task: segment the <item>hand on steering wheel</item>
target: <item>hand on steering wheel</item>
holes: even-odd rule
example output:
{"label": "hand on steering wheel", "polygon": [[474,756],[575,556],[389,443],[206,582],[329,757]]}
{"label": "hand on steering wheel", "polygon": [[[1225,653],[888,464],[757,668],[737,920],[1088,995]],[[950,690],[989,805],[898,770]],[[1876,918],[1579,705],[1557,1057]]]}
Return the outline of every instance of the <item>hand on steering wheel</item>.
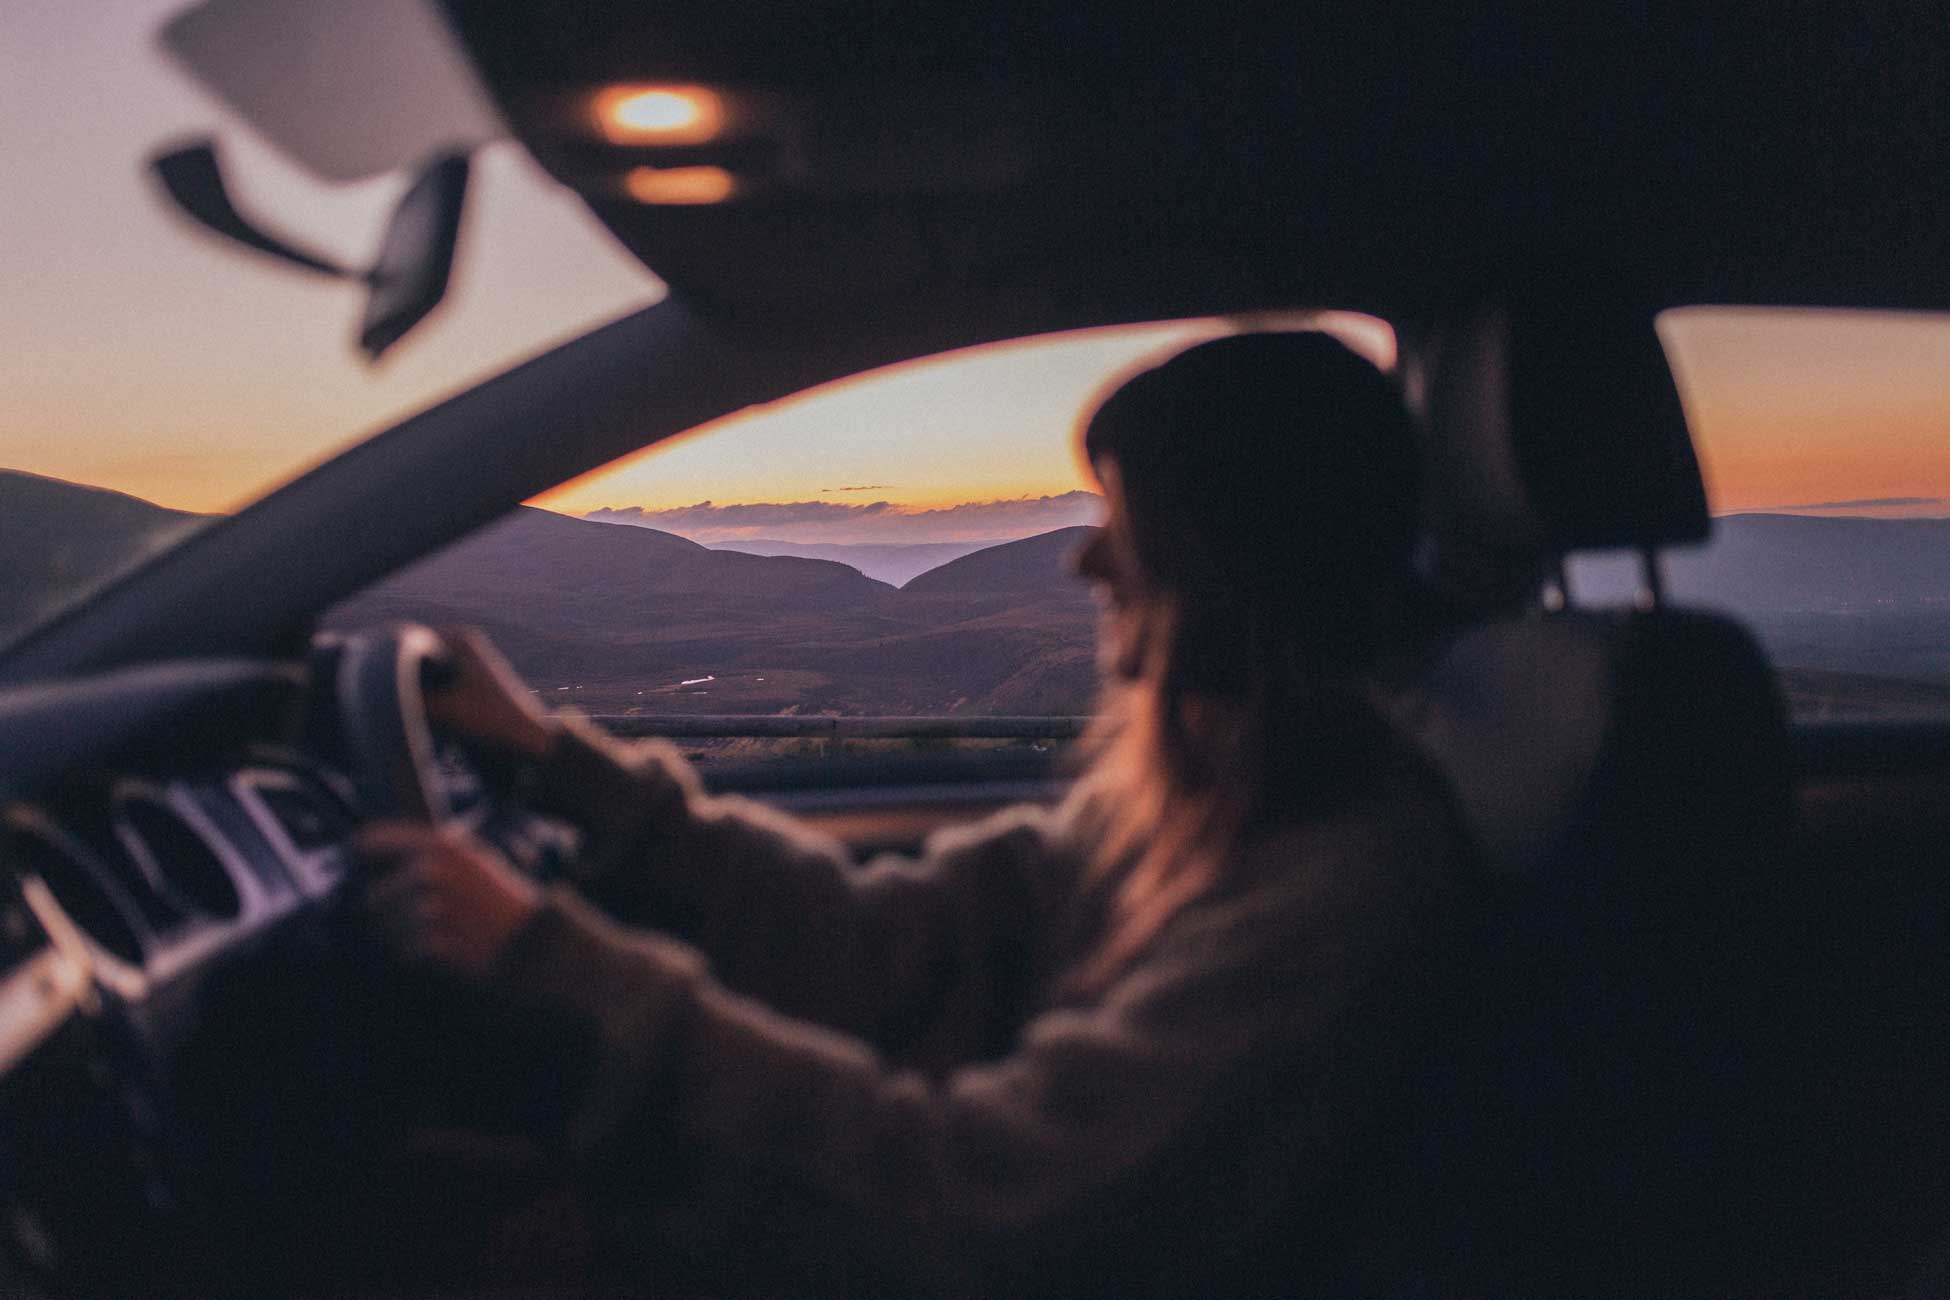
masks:
{"label": "hand on steering wheel", "polygon": [[540,905],[540,886],[511,866],[504,856],[471,832],[457,827],[434,828],[401,820],[370,824],[355,835],[352,850],[369,872],[362,899],[371,921],[390,949],[413,964],[429,966],[474,982],[484,978]]}
{"label": "hand on steering wheel", "polygon": [[454,821],[438,768],[432,723],[437,722],[465,744],[510,758],[540,758],[553,742],[553,725],[500,655],[477,633],[458,633],[445,642],[424,626],[409,625],[347,637],[337,645],[336,672],[342,728],[367,811],[378,816],[351,841],[354,857],[366,867],[360,897],[381,941],[399,955],[469,979],[481,977],[540,903],[540,887],[474,831]]}
{"label": "hand on steering wheel", "polygon": [[467,743],[521,759],[538,762],[547,755],[558,729],[552,716],[538,703],[505,658],[482,633],[473,629],[450,629],[442,634],[446,655],[424,698],[428,717]]}

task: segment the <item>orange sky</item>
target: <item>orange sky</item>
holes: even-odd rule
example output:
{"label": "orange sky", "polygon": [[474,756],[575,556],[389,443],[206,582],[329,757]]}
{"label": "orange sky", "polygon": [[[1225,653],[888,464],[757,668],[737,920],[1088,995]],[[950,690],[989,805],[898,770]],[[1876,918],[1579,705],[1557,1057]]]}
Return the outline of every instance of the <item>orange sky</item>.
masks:
{"label": "orange sky", "polygon": [[[965,350],[856,377],[719,421],[562,486],[533,503],[570,514],[614,505],[664,508],[710,501],[719,504],[815,500],[866,484],[871,491],[845,494],[849,500],[885,499],[914,509],[1056,494],[1090,486],[1073,446],[1076,421],[1105,383],[1137,364],[1237,327],[1221,319],[1087,330]],[[1382,364],[1393,362],[1394,336],[1383,322],[1349,313],[1317,313],[1253,321],[1333,329]]]}
{"label": "orange sky", "polygon": [[1660,327],[1681,386],[1713,506],[1720,513],[1834,503],[1903,500],[1907,505],[1851,507],[1849,514],[1950,514],[1950,316],[1894,313],[1695,308],[1665,313]]}

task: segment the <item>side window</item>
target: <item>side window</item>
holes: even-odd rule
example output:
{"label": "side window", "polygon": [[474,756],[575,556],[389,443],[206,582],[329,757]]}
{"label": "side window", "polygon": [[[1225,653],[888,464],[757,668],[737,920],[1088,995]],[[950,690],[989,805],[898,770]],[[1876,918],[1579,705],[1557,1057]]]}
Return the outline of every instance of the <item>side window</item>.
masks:
{"label": "side window", "polygon": [[[1667,311],[1658,324],[1683,397],[1715,517],[1712,541],[1666,558],[1667,584],[1675,600],[1733,612],[1753,629],[1779,669],[1791,708],[1798,717],[1848,719],[1950,716],[1950,316],[1891,312],[1700,308]],[[1603,600],[1631,590],[1633,565],[1614,558],[1575,564],[1569,578],[1579,598]]]}
{"label": "side window", "polygon": [[[1074,445],[1075,421],[1106,382],[1145,360],[1239,326],[1213,319],[1080,332],[970,350],[853,378],[711,424],[553,490],[504,520],[399,574],[332,612],[338,626],[401,618],[485,627],[546,702],[574,706],[620,732],[670,734],[700,761],[917,754],[986,748],[1045,753],[1079,732],[1096,705],[1095,602],[1069,565],[1102,506]],[[1379,320],[1322,320],[1383,360],[1392,360],[1393,336]]]}

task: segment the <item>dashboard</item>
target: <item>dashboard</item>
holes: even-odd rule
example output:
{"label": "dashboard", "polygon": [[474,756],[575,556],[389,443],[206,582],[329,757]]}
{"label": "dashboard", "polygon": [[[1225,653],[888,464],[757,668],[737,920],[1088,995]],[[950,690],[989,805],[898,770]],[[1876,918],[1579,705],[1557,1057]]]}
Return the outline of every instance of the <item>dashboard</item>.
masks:
{"label": "dashboard", "polygon": [[[0,1295],[275,1294],[309,1271],[317,1240],[355,1236],[307,1231],[321,1207],[358,1201],[370,1155],[412,1125],[450,1120],[452,1098],[481,1092],[454,1079],[495,1077],[513,1067],[468,1056],[467,1012],[444,990],[419,990],[371,946],[347,897],[349,832],[387,806],[374,784],[372,695],[346,691],[345,661],[318,650],[310,662],[238,659],[171,662],[0,691],[0,1283]],[[860,847],[906,847],[936,826],[973,817],[997,803],[1048,794],[1043,772],[946,769],[924,784],[888,785],[888,773],[829,764],[801,789],[774,771],[714,772],[713,787],[761,793]],[[574,830],[528,812],[497,766],[433,731],[420,768],[432,802],[543,876],[579,850]],[[382,693],[396,677],[390,657],[369,658]]]}
{"label": "dashboard", "polygon": [[[105,992],[135,1001],[332,891],[346,870],[340,843],[357,819],[353,787],[345,775],[305,747],[320,731],[309,719],[303,673],[287,665],[224,662],[159,666],[66,684],[0,693],[0,733],[9,737],[11,754],[0,762],[0,859],[47,943],[83,965]],[[21,1047],[0,1023],[0,1054]]]}
{"label": "dashboard", "polygon": [[51,933],[69,929],[99,982],[123,998],[141,998],[152,984],[171,980],[306,904],[329,895],[344,873],[340,842],[355,820],[348,792],[331,771],[297,756],[263,752],[250,754],[237,766],[175,772],[104,772],[76,780],[45,800],[23,802],[7,809],[0,856],[25,884],[28,902]]}
{"label": "dashboard", "polygon": [[0,1056],[0,1292],[25,1296],[124,1293],[179,1285],[216,1295],[235,1252],[215,1244],[240,1220],[219,1198],[219,1186],[263,1193],[265,1169],[315,1141],[333,1083],[353,1089],[362,1051],[331,1026],[348,1003],[327,994],[361,958],[337,943],[332,921],[349,864],[343,841],[360,818],[359,799],[336,741],[330,692],[313,691],[304,665],[233,659],[165,664],[0,692]]}

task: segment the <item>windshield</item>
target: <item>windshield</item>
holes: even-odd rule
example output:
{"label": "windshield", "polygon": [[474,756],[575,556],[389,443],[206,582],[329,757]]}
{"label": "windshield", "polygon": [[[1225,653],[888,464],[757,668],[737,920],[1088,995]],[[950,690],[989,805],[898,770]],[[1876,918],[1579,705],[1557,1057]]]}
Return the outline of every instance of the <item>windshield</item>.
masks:
{"label": "windshield", "polygon": [[656,299],[662,288],[513,143],[493,144],[477,153],[451,290],[431,321],[372,366],[352,346],[363,302],[359,288],[297,272],[202,233],[169,210],[144,168],[161,148],[197,134],[215,136],[240,208],[350,265],[369,265],[404,175],[334,186],[290,162],[179,71],[155,45],[155,32],[185,0],[22,0],[8,6],[7,38],[0,41],[0,160],[10,181],[0,189],[0,389],[7,397],[0,414],[0,646],[210,518],[241,506],[363,436],[548,346]]}

